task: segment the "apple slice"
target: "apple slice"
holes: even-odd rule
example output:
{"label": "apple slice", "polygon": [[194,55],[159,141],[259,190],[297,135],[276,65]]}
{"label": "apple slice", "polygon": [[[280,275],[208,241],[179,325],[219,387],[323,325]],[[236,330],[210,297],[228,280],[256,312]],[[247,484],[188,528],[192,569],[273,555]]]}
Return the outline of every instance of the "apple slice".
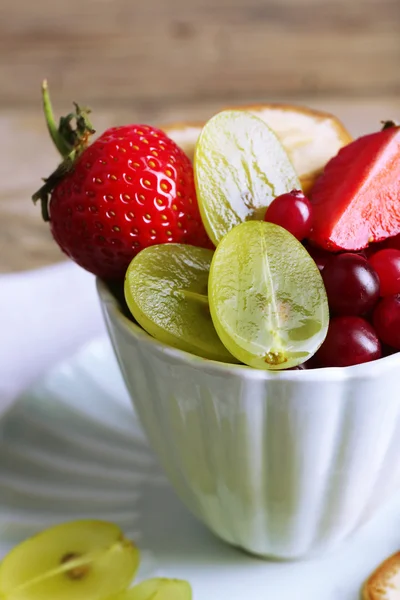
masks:
{"label": "apple slice", "polygon": [[[267,104],[263,105],[256,105],[232,107],[236,110],[244,110],[251,113],[265,121],[278,137],[288,154],[300,179],[303,190],[305,194],[309,192],[318,176],[322,171],[325,165],[342,147],[351,142],[352,138],[341,122],[335,117],[330,114],[299,106],[279,104]],[[193,160],[195,145],[204,124],[199,122],[187,123],[160,126],[185,152]]]}

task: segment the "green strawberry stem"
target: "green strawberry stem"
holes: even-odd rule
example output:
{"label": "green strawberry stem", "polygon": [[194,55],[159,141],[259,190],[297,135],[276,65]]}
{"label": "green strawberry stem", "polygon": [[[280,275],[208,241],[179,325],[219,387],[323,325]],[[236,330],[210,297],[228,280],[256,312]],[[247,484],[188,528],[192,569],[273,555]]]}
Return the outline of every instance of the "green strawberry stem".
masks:
{"label": "green strawberry stem", "polygon": [[[72,170],[77,159],[88,146],[90,138],[95,132],[88,117],[90,110],[86,108],[82,108],[74,102],[75,110],[76,111],[60,118],[58,128],[56,124],[52,107],[47,82],[45,79],[42,85],[42,94],[43,106],[47,127],[52,140],[63,160],[54,172],[47,178],[43,180],[44,184],[32,197],[33,203],[41,202],[42,216],[45,221],[50,221],[49,209],[48,210],[51,193],[57,184]],[[72,127],[72,121],[75,121],[75,128]]]}
{"label": "green strawberry stem", "polygon": [[47,84],[47,80],[44,80],[42,84],[42,93],[43,107],[48,130],[55,146],[63,158],[69,155],[73,148],[66,138],[61,132],[61,119],[59,127],[57,127],[55,120]]}

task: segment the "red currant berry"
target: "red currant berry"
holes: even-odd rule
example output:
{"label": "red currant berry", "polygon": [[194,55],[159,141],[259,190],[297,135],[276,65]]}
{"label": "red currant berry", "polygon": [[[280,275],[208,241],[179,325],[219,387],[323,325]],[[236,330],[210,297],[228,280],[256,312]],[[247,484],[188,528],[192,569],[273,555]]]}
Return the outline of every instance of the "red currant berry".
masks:
{"label": "red currant berry", "polygon": [[312,220],[312,206],[310,202],[300,190],[295,190],[281,195],[274,199],[268,208],[264,220],[282,226],[300,241],[308,237],[311,230]]}
{"label": "red currant berry", "polygon": [[314,357],[316,364],[321,367],[345,367],[367,362],[381,358],[381,345],[377,335],[372,326],[366,321],[360,317],[348,316],[344,316],[331,319],[326,339]]}
{"label": "red currant berry", "polygon": [[371,257],[369,261],[371,265],[377,273],[380,281],[380,296],[387,296],[400,293],[400,250],[389,248],[379,251]]}
{"label": "red currant berry", "polygon": [[338,315],[362,315],[368,313],[375,305],[379,298],[379,279],[374,270],[365,258],[359,255],[352,253],[346,253],[335,255],[329,260],[322,272],[324,282],[331,311]]}
{"label": "red currant berry", "polygon": [[387,296],[382,299],[374,310],[373,319],[373,323],[380,340],[385,344],[397,350],[400,350],[400,293],[392,296]]}

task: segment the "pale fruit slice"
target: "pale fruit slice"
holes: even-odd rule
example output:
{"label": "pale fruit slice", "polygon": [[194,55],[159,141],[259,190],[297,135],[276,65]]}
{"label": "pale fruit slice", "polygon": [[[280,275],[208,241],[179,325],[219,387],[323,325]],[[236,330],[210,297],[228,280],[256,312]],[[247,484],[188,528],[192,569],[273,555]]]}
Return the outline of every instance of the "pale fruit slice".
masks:
{"label": "pale fruit slice", "polygon": [[258,221],[248,221],[234,228],[221,242],[215,252],[210,270],[209,289],[210,308],[213,321],[220,338],[233,355],[246,364],[259,369],[284,369],[294,367],[308,360],[317,350],[325,338],[328,328],[329,316],[327,298],[322,278],[316,264],[300,242],[284,229],[274,224]]}
{"label": "pale fruit slice", "polygon": [[151,336],[166,344],[205,358],[226,362],[236,362],[219,339],[211,319],[208,302],[208,282],[209,270],[213,254],[211,250],[180,244],[163,244],[149,247],[141,251],[133,260],[128,268],[125,280],[125,299],[134,318]]}
{"label": "pale fruit slice", "polygon": [[[261,104],[248,106],[228,107],[233,110],[245,110],[264,120],[271,129],[275,132],[288,154],[299,177],[303,191],[307,194],[311,188],[316,178],[321,172],[328,161],[337,154],[340,149],[352,141],[352,137],[340,120],[331,114],[306,107],[286,104]],[[185,152],[193,160],[196,143],[204,124],[200,122],[182,122],[161,127]]]}
{"label": "pale fruit slice", "polygon": [[300,187],[300,183],[286,152],[274,133],[261,119],[243,111],[224,111],[213,117],[204,127],[197,142],[194,161],[195,180],[199,207],[204,225],[211,240],[217,245],[224,235],[238,224],[251,219],[263,219],[267,208],[276,196]]}
{"label": "pale fruit slice", "polygon": [[124,538],[120,529],[114,524],[97,521],[78,521],[63,524],[53,527],[25,541],[9,553],[0,565],[0,598],[6,600],[101,600],[106,597],[123,591],[129,586],[139,566],[139,551],[131,542]]}
{"label": "pale fruit slice", "polygon": [[152,579],[149,579],[118,595],[107,600],[192,600],[192,592],[190,584],[186,581],[173,579],[161,578],[156,578]]}

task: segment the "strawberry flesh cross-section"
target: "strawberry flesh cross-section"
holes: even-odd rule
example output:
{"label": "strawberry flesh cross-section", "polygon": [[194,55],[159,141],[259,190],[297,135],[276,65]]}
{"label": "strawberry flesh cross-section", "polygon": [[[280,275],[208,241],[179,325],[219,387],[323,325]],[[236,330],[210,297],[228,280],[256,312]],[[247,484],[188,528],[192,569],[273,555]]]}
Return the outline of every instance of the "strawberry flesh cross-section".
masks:
{"label": "strawberry flesh cross-section", "polygon": [[359,250],[367,247],[369,243],[381,241],[400,233],[400,127],[392,124],[381,131],[361,137],[339,151],[338,155],[329,161],[324,171],[313,188],[310,199],[313,206],[313,229],[309,240],[321,248],[331,251],[350,250]]}

